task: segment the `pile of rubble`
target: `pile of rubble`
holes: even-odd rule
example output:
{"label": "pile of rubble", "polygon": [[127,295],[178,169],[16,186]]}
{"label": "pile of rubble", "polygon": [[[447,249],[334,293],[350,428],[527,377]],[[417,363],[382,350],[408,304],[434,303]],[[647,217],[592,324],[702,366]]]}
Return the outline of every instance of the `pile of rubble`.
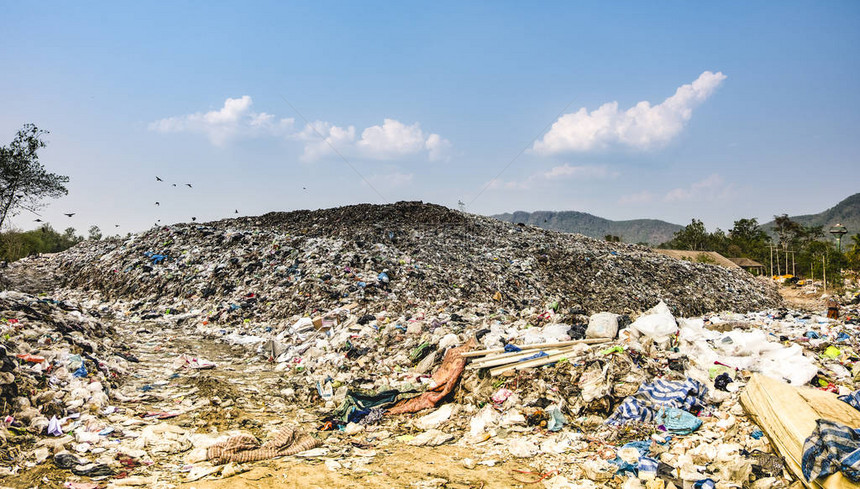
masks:
{"label": "pile of rubble", "polygon": [[[33,269],[66,285],[37,296],[0,292],[4,349],[0,373],[3,421],[0,472],[18,485],[89,487],[132,485],[171,487],[183,482],[232,477],[264,459],[293,457],[376,488],[368,474],[375,462],[384,465],[385,453],[432,449],[441,445],[468,448],[470,455],[457,462],[458,478],[478,484],[484,469],[503,470],[512,485],[541,482],[545,487],[719,487],[786,487],[799,479],[800,461],[773,429],[775,421],[752,392],[767,392],[766,377],[789,389],[813,389],[846,407],[860,385],[857,309],[843,309],[840,320],[782,308],[776,291],[742,272],[671,259],[644,248],[511,225],[424,204],[402,203],[389,206],[359,206],[155,229],[127,240],[86,243],[66,252],[16,263],[6,277],[13,285]],[[436,478],[414,483],[434,488],[452,482]]]}

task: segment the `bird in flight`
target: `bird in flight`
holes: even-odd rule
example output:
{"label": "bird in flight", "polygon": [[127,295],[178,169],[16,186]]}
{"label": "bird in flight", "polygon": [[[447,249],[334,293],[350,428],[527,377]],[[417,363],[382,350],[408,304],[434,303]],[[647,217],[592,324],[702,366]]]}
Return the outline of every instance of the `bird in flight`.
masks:
{"label": "bird in flight", "polygon": [[115,224],[116,229],[117,228],[121,226],[119,224]]}
{"label": "bird in flight", "polygon": [[307,188],[305,187],[303,187],[303,190],[307,190]]}
{"label": "bird in flight", "polygon": [[42,220],[37,218],[37,219],[34,220],[34,222],[43,222]]}
{"label": "bird in flight", "polygon": [[160,202],[156,201],[155,204],[156,206],[160,206]]}
{"label": "bird in flight", "polygon": [[66,215],[68,217],[72,217],[76,214],[74,213],[67,213],[63,214]]}
{"label": "bird in flight", "polygon": [[197,218],[195,217],[190,218],[193,220],[191,221],[196,221]]}
{"label": "bird in flight", "polygon": [[193,188],[191,184],[189,183],[184,184],[190,188]]}
{"label": "bird in flight", "polygon": [[239,213],[237,209],[235,211],[234,209],[234,214],[238,214]]}
{"label": "bird in flight", "polygon": [[164,181],[160,178],[161,177],[156,176],[156,180],[160,182]]}
{"label": "bird in flight", "polygon": [[178,185],[174,183],[174,184],[171,185],[175,187]]}

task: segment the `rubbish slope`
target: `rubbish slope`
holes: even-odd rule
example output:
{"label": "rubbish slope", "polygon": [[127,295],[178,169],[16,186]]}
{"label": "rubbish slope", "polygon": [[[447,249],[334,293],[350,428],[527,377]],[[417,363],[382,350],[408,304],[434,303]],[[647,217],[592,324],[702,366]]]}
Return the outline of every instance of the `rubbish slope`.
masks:
{"label": "rubbish slope", "polygon": [[323,210],[269,213],[255,218],[228,219],[204,224],[177,224],[153,229],[127,240],[109,240],[82,243],[56,257],[63,286],[101,293],[107,299],[143,300],[145,304],[169,307],[172,301],[198,306],[220,304],[225,308],[263,320],[328,310],[342,304],[355,302],[398,313],[416,302],[443,300],[494,302],[504,308],[521,309],[557,299],[564,308],[584,314],[606,311],[628,314],[646,310],[662,299],[678,315],[687,316],[722,310],[744,312],[780,306],[778,292],[743,271],[676,260],[635,245],[605,242],[582,236],[520,226],[418,202],[401,202],[388,205],[357,205]]}

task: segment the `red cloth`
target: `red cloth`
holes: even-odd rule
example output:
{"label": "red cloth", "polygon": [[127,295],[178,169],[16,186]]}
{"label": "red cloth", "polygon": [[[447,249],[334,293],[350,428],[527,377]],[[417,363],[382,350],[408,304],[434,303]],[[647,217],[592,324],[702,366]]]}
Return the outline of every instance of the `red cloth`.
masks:
{"label": "red cloth", "polygon": [[387,411],[386,414],[395,414],[412,413],[427,409],[434,408],[436,404],[451,392],[465,369],[466,360],[461,354],[472,349],[476,344],[475,339],[471,338],[465,345],[448,350],[441,366],[432,376],[437,386],[418,396],[400,401]]}

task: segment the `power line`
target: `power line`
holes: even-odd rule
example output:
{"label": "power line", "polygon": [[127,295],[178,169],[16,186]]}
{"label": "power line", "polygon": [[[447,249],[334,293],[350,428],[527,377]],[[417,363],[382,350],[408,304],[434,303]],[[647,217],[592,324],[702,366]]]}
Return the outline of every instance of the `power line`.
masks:
{"label": "power line", "polygon": [[381,198],[384,203],[389,203],[389,201],[359,172],[357,168],[350,163],[348,159],[341,154],[330,141],[319,132],[314,125],[309,122],[302,113],[283,96],[280,96],[305,123],[309,127],[348,165],[358,176],[366,184]]}
{"label": "power line", "polygon": [[550,122],[543,127],[529,143],[525,145],[507,165],[492,179],[484,186],[481,190],[469,203],[469,208],[508,168],[545,132],[546,132],[549,127],[573,104],[574,100],[571,100]]}

